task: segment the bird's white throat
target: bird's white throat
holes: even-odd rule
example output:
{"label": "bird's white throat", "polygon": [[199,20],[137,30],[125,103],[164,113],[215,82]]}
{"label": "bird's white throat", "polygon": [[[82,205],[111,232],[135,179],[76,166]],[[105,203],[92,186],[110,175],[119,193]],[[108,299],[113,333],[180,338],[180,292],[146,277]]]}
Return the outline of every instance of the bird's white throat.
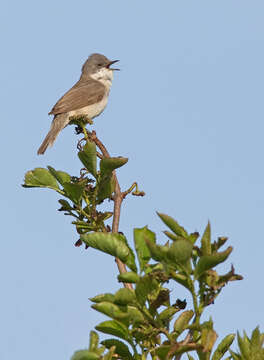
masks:
{"label": "bird's white throat", "polygon": [[107,89],[109,91],[112,84],[113,76],[113,70],[109,69],[104,67],[95,73],[90,75],[93,79],[101,82]]}

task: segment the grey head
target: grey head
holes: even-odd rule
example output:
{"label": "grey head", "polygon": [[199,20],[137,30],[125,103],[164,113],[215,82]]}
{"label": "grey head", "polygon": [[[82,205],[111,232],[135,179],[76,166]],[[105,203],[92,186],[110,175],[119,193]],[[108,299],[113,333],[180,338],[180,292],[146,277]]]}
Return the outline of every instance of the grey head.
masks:
{"label": "grey head", "polygon": [[82,68],[82,75],[88,75],[93,74],[102,69],[102,68],[106,68],[110,70],[120,70],[118,69],[110,68],[111,65],[119,61],[120,60],[116,60],[112,61],[103,55],[101,54],[95,53],[89,56],[89,57],[83,65]]}

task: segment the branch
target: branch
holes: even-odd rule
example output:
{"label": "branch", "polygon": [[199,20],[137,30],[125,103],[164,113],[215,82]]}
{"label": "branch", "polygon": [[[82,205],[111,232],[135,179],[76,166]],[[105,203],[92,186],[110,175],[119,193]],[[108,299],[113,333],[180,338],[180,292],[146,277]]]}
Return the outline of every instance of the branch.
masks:
{"label": "branch", "polygon": [[[180,344],[182,345],[180,346],[188,345],[186,344],[190,343],[191,339],[191,335],[192,334],[188,333],[185,338]],[[180,354],[176,356],[175,359],[176,360],[180,360],[182,355],[184,354]],[[195,342],[194,344],[196,345]]]}
{"label": "branch", "polygon": [[[115,189],[113,198],[114,204],[114,209],[112,227],[112,233],[118,233],[119,229],[120,215],[121,209],[121,205],[124,197],[123,196],[115,171],[113,171],[113,175],[115,180]],[[101,151],[102,155],[106,158],[109,158],[110,156],[106,148],[103,144],[98,138],[95,131],[90,132],[88,134],[89,139],[94,142]],[[116,258],[115,260],[117,264],[119,271],[120,274],[128,272],[125,265],[120,259]],[[125,288],[133,289],[133,288],[132,284],[128,283],[124,283]]]}

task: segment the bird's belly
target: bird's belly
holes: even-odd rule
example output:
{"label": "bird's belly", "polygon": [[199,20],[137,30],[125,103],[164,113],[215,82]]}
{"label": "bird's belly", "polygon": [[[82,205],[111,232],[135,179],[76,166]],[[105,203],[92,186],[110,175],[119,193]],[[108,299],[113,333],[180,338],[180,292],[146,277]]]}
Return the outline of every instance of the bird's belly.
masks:
{"label": "bird's belly", "polygon": [[89,118],[91,119],[101,114],[102,110],[103,111],[107,104],[108,98],[106,95],[100,102],[78,109],[70,111],[68,114],[69,117],[74,116],[85,115]]}

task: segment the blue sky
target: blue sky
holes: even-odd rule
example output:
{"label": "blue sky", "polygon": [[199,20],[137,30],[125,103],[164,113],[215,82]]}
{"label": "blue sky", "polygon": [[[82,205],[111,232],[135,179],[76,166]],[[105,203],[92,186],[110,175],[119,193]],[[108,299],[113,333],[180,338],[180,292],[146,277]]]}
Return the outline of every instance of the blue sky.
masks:
{"label": "blue sky", "polygon": [[[48,165],[76,174],[80,166],[75,149],[76,138],[71,127],[62,132],[54,146],[42,157],[37,157],[36,152],[50,125],[51,118],[47,114],[60,96],[78,80],[82,64],[91,53],[100,52],[112,59],[120,59],[120,72],[116,73],[107,109],[95,122],[94,128],[113,156],[127,156],[130,162],[118,172],[123,190],[136,180],[147,195],[143,198],[127,198],[123,207],[120,227],[132,244],[132,229],[146,225],[158,233],[161,240],[164,228],[154,211],[169,213],[190,231],[202,231],[210,218],[214,238],[221,235],[227,235],[234,250],[228,265],[233,263],[237,272],[244,276],[246,280],[229,285],[205,315],[214,314],[215,327],[220,337],[237,329],[250,331],[259,323],[263,332],[263,220],[264,198],[263,141],[264,127],[263,123],[264,43],[263,1],[132,1],[51,1],[39,2],[26,0],[22,2],[9,0],[2,3],[0,15],[1,45],[1,73],[2,133],[0,147],[2,156],[1,199],[2,217],[0,268],[1,274],[1,293],[0,358],[4,360],[17,359],[69,359],[74,351],[87,346],[89,332],[103,317],[91,310],[88,298],[100,293],[118,290],[116,264],[106,255],[73,247],[77,237],[68,218],[57,212],[59,196],[47,190],[24,189],[20,185],[27,170]],[[176,296],[185,297],[179,289]],[[223,271],[229,270],[229,266],[222,266]]]}

